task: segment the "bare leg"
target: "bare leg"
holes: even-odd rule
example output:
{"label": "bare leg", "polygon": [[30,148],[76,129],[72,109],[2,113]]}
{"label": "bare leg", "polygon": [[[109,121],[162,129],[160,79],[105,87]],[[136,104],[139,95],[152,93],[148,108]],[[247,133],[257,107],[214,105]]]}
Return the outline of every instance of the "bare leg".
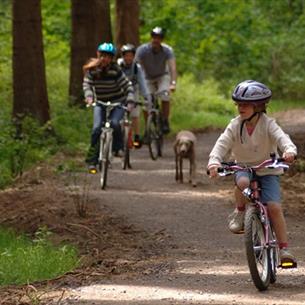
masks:
{"label": "bare leg", "polygon": [[236,208],[239,209],[244,209],[247,202],[247,201],[246,197],[242,194],[242,190],[243,190],[248,187],[249,187],[250,183],[250,182],[249,178],[245,177],[240,177],[238,181],[237,180],[237,185],[235,188],[235,192]]}
{"label": "bare leg", "polygon": [[273,226],[277,239],[279,243],[288,243],[286,222],[284,217],[281,205],[278,203],[272,202],[268,202],[268,210]]}
{"label": "bare leg", "polygon": [[162,114],[163,118],[168,120],[169,119],[170,111],[170,102],[168,101],[162,101]]}

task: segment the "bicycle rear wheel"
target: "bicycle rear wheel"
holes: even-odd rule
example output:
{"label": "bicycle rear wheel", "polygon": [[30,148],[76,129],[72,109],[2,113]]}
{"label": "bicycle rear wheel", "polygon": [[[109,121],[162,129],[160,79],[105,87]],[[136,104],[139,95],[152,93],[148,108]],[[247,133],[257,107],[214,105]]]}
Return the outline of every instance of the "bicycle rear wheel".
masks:
{"label": "bicycle rear wheel", "polygon": [[265,237],[263,225],[259,218],[259,214],[258,210],[254,207],[249,207],[246,212],[245,219],[245,238],[246,254],[249,268],[252,279],[257,289],[261,291],[268,289],[270,281],[270,265],[268,251],[265,241]]}
{"label": "bicycle rear wheel", "polygon": [[125,126],[124,129],[124,152],[122,160],[122,167],[125,171],[127,168],[131,168],[130,159],[130,147],[132,139],[132,135],[131,131],[132,131],[130,127],[129,126]]}
{"label": "bicycle rear wheel", "polygon": [[100,180],[101,188],[104,189],[106,188],[108,171],[109,163],[111,161],[109,161],[111,145],[111,137],[110,133],[106,133],[101,145],[100,149],[102,150],[102,157],[100,161],[101,175]]}
{"label": "bicycle rear wheel", "polygon": [[152,159],[153,160],[157,160],[158,156],[162,155],[161,147],[161,143],[160,132],[161,132],[157,114],[155,112],[148,117],[147,126],[147,133],[149,152]]}

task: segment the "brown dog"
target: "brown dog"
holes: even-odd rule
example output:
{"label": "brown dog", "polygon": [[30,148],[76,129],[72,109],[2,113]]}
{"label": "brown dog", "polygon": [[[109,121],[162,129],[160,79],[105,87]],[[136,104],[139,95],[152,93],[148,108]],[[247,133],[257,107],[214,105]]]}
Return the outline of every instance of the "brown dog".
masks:
{"label": "brown dog", "polygon": [[183,183],[183,159],[189,159],[190,163],[190,175],[189,182],[192,183],[193,187],[196,187],[196,167],[195,154],[196,136],[192,132],[188,131],[181,131],[176,135],[176,140],[174,144],[175,159],[176,171],[175,179],[181,183]]}

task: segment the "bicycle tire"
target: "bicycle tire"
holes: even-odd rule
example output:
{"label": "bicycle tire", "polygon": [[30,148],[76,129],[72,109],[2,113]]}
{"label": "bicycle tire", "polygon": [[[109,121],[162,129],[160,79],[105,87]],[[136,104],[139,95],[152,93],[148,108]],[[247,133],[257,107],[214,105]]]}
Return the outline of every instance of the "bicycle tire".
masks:
{"label": "bicycle tire", "polygon": [[157,116],[158,124],[158,128],[157,130],[159,138],[158,145],[158,156],[161,157],[162,157],[163,143],[163,121],[161,116],[159,115]]}
{"label": "bicycle tire", "polygon": [[270,264],[269,259],[268,250],[265,246],[265,237],[263,225],[260,220],[258,210],[254,207],[249,207],[246,212],[245,219],[245,240],[246,254],[249,268],[252,280],[257,289],[261,291],[267,290],[270,283]]}
{"label": "bicycle tire", "polygon": [[111,141],[111,137],[110,133],[107,132],[105,135],[105,138],[101,147],[102,151],[101,170],[101,176],[100,180],[101,188],[104,189],[106,188],[107,182],[109,161],[110,147]]}
{"label": "bicycle tire", "polygon": [[125,170],[128,168],[131,168],[130,159],[130,150],[129,146],[130,136],[130,128],[129,126],[125,126],[124,129],[124,146],[122,162],[122,169]]}
{"label": "bicycle tire", "polygon": [[268,251],[269,261],[270,267],[269,265],[270,271],[270,283],[272,284],[276,282],[277,276],[277,269],[278,263],[279,251],[277,243],[275,236],[275,234],[272,227],[270,225],[269,236],[270,243]]}
{"label": "bicycle tire", "polygon": [[158,156],[159,139],[158,130],[158,126],[156,120],[156,114],[152,114],[148,117],[147,126],[147,135],[148,145],[150,156],[152,160],[157,160]]}

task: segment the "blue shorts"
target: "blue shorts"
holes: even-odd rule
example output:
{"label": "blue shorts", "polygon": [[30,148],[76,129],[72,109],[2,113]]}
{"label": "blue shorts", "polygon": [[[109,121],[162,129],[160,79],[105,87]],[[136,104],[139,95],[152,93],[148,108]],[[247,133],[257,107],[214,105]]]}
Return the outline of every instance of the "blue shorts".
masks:
{"label": "blue shorts", "polygon": [[[258,176],[256,174],[255,178],[258,182],[261,189],[261,199],[262,203],[266,203],[271,202],[279,203],[281,202],[280,181],[280,177],[276,175],[272,175]],[[251,180],[253,174],[243,171],[237,171],[235,175],[235,182],[239,180],[240,177],[247,177]]]}

